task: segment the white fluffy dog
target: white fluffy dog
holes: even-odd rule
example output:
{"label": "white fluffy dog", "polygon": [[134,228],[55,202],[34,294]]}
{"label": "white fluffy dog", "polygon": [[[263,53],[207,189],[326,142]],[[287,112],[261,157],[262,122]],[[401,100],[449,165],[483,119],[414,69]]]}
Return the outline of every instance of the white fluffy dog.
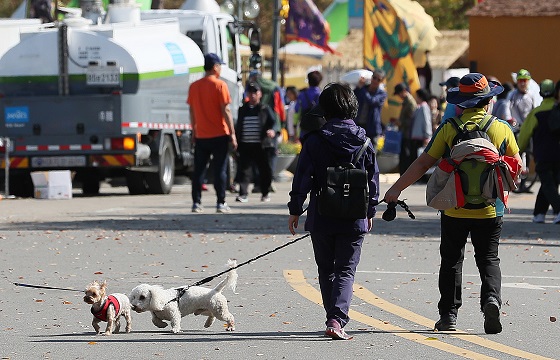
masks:
{"label": "white fluffy dog", "polygon": [[[147,311],[152,312],[152,323],[161,329],[167,326],[166,320],[171,322],[172,332],[177,333],[181,331],[181,318],[189,314],[202,315],[208,316],[204,326],[209,328],[216,318],[227,323],[226,331],[234,331],[234,316],[229,312],[226,298],[221,292],[227,286],[231,288],[234,294],[238,276],[236,270],[228,271],[228,276],[212,289],[196,286],[166,289],[156,285],[141,284],[134,288],[129,296],[133,310],[139,313]],[[231,268],[237,266],[236,260],[229,260],[227,265]]]}

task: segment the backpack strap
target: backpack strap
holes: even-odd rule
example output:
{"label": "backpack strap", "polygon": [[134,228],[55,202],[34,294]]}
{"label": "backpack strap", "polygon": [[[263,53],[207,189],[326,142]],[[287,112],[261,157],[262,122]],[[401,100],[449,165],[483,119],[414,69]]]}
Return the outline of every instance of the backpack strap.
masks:
{"label": "backpack strap", "polygon": [[[355,158],[353,155],[351,162],[352,163],[343,163],[346,164],[351,164],[355,167],[354,163],[358,161],[363,154],[364,153],[371,142],[370,138],[366,136],[366,139],[359,151],[357,152]],[[318,135],[327,146],[330,150],[331,144],[325,139],[323,135],[319,133]],[[341,164],[337,159],[333,157],[335,162],[337,166],[340,166]]]}
{"label": "backpack strap", "polygon": [[[496,117],[492,115],[486,114],[485,118],[478,124],[480,124],[479,126],[480,130],[486,132],[488,132],[487,131],[496,118]],[[483,122],[486,121],[483,125]],[[480,127],[481,125],[483,126]]]}
{"label": "backpack strap", "polygon": [[461,115],[457,117],[452,117],[448,119],[450,123],[455,129],[457,133],[462,133],[463,131],[461,129],[459,124]]}
{"label": "backpack strap", "polygon": [[369,137],[366,137],[366,140],[359,151],[356,155],[355,160],[352,161],[353,164],[358,161],[364,152],[365,152],[371,141]]}
{"label": "backpack strap", "polygon": [[[488,132],[487,131],[493,122],[497,119],[496,117],[492,115],[486,114],[485,116],[477,125],[479,129],[480,130],[484,132]],[[464,127],[462,130],[461,128],[462,122],[460,125],[460,118],[461,116],[457,117],[453,117],[448,119],[457,132],[457,133],[461,133],[465,132]]]}

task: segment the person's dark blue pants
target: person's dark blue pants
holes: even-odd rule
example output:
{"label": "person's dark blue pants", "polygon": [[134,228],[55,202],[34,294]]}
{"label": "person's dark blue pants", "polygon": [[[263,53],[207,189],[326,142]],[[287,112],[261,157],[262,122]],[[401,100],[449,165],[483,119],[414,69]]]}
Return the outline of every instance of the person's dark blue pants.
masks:
{"label": "person's dark blue pants", "polygon": [[560,162],[538,162],[535,169],[538,175],[541,184],[535,203],[533,215],[542,214],[546,214],[550,205],[552,206],[554,215],[560,213],[560,195],[558,191],[558,188],[560,184]]}
{"label": "person's dark blue pants", "polygon": [[201,139],[196,139],[195,143],[194,166],[194,174],[192,180],[192,196],[193,204],[197,203],[201,204],[202,183],[204,182],[205,172],[211,156],[213,157],[214,175],[213,183],[217,198],[217,204],[223,204],[225,200],[227,158],[230,140],[229,136],[221,136],[221,137]]}
{"label": "person's dark blue pants", "polygon": [[439,289],[441,297],[438,304],[439,314],[444,315],[451,313],[456,315],[462,304],[462,270],[464,258],[464,251],[469,232],[474,249],[475,259],[482,285],[480,299],[481,308],[490,297],[495,298],[501,306],[501,279],[500,260],[498,256],[498,249],[502,226],[502,217],[483,219],[454,218],[442,214],[441,219],[441,241],[440,248],[441,262],[439,274]]}
{"label": "person's dark blue pants", "polygon": [[337,320],[343,328],[349,321],[348,313],[352,297],[355,272],[360,259],[361,252],[361,248],[365,234],[361,233],[346,233],[332,234],[312,232],[311,235],[315,258],[318,269],[319,283],[327,320],[332,319]]}

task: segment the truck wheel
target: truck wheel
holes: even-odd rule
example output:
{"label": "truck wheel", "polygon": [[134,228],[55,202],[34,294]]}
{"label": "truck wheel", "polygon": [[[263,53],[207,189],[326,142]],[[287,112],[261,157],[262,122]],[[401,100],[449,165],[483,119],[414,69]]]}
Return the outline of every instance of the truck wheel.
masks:
{"label": "truck wheel", "polygon": [[145,177],[149,193],[156,194],[169,194],[174,183],[175,171],[175,156],[171,141],[169,137],[165,137],[161,152],[159,155],[159,164],[157,173],[146,173]]}
{"label": "truck wheel", "polygon": [[126,182],[130,195],[141,195],[147,193],[147,189],[146,185],[144,181],[144,173],[140,172],[132,171],[127,171],[126,176]]}
{"label": "truck wheel", "polygon": [[[17,197],[23,197],[25,198],[30,197],[34,197],[34,187],[33,183],[31,179],[30,173],[22,173],[24,174],[10,175],[9,183],[10,189],[9,188],[10,195],[13,195]],[[4,186],[1,190],[4,191]]]}
{"label": "truck wheel", "polygon": [[84,174],[86,175],[82,177],[82,191],[84,195],[97,195],[99,194],[100,186],[100,182],[99,175],[97,171],[89,171]]}

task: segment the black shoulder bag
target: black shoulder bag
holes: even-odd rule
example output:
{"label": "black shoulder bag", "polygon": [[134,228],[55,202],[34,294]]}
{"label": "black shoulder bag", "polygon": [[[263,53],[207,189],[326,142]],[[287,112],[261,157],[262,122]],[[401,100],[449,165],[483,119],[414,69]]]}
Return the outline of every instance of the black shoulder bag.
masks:
{"label": "black shoulder bag", "polygon": [[343,219],[353,220],[366,218],[369,202],[369,191],[367,171],[363,169],[356,168],[355,164],[360,158],[370,144],[370,139],[367,138],[361,149],[357,153],[352,162],[348,163],[339,163],[334,166],[327,167],[326,172],[326,181],[321,187],[317,196],[319,214],[326,216]]}

